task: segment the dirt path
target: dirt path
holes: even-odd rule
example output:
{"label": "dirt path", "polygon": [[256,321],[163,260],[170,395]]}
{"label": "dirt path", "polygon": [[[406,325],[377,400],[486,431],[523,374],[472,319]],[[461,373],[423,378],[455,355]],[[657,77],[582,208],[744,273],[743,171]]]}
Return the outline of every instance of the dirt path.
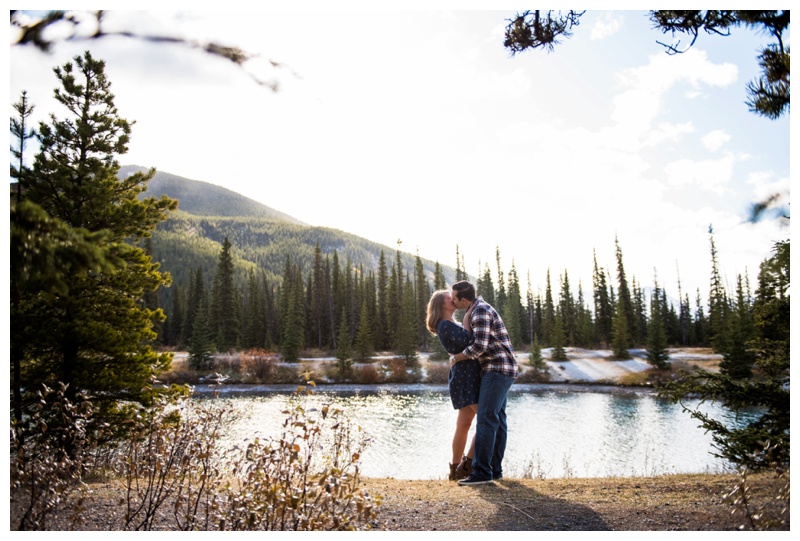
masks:
{"label": "dirt path", "polygon": [[[671,475],[652,478],[555,479],[544,480],[510,479],[476,487],[462,487],[451,481],[406,481],[391,479],[365,479],[364,484],[372,494],[383,494],[377,527],[381,530],[404,531],[464,530],[477,531],[483,530],[600,531],[639,530],[661,531],[736,530],[748,521],[725,497],[738,482],[736,475]],[[767,475],[751,479],[751,493],[756,505],[765,505],[769,513],[777,516],[780,510],[773,497],[782,482]]]}

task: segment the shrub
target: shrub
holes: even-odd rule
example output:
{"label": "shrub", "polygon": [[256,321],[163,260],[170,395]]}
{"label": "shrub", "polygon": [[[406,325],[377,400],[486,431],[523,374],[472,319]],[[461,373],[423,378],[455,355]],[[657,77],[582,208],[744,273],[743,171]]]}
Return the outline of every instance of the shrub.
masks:
{"label": "shrub", "polygon": [[550,377],[547,370],[543,371],[531,368],[526,369],[521,366],[520,369],[520,373],[518,377],[515,381],[515,383],[546,383],[550,381]]}
{"label": "shrub", "polygon": [[169,514],[176,530],[348,530],[369,528],[379,503],[359,488],[359,458],[368,441],[344,416],[342,410],[335,410],[324,404],[318,408],[305,408],[300,388],[286,412],[281,436],[263,441],[253,440],[242,453],[235,448],[223,449],[217,443],[231,411],[227,406],[219,407],[214,400],[198,401],[186,398],[159,402],[151,413],[142,417],[134,437],[121,449],[120,472],[126,480],[128,495],[125,512],[125,529],[156,530],[158,517]]}
{"label": "shrub", "polygon": [[[38,400],[27,424],[12,424],[10,470],[10,511],[12,528],[18,530],[46,530],[49,516],[61,507],[70,495],[85,488],[82,478],[82,471],[87,465],[90,447],[85,427],[92,414],[92,403],[82,394],[78,395],[74,403],[65,396],[66,385],[60,383],[57,391],[43,385],[43,390],[37,393]],[[83,507],[84,497],[77,498],[70,514],[70,521],[73,526],[80,526],[85,512]]]}
{"label": "shrub", "polygon": [[381,383],[382,379],[381,375],[374,365],[371,363],[369,364],[358,364],[353,366],[351,374],[352,380],[354,383],[365,384],[374,384]]}
{"label": "shrub", "polygon": [[288,411],[280,437],[268,442],[253,441],[234,467],[234,471],[241,472],[237,480],[226,484],[217,503],[215,518],[219,530],[352,530],[367,527],[376,516],[376,506],[380,503],[359,488],[359,473],[358,460],[367,440],[344,418],[341,411],[324,404],[313,418],[300,401],[296,401]]}
{"label": "shrub", "polygon": [[[776,450],[768,443],[764,448],[765,462],[770,464],[771,475],[784,481],[770,500],[761,504],[755,504],[752,495],[752,489],[749,479],[751,472],[747,467],[740,468],[739,475],[739,480],[731,491],[725,496],[725,500],[731,502],[735,509],[734,511],[743,517],[744,523],[739,526],[740,530],[766,531],[787,529],[789,525],[790,509],[790,470],[784,468],[770,457]],[[779,456],[784,455],[782,451],[774,454]]]}
{"label": "shrub", "polygon": [[427,370],[427,374],[425,380],[426,383],[439,384],[447,384],[449,380],[450,368],[449,362],[444,363],[428,363]]}
{"label": "shrub", "polygon": [[256,383],[272,383],[276,372],[276,368],[279,360],[275,354],[262,349],[252,349],[241,353],[240,358],[241,370],[243,377],[247,382]]}

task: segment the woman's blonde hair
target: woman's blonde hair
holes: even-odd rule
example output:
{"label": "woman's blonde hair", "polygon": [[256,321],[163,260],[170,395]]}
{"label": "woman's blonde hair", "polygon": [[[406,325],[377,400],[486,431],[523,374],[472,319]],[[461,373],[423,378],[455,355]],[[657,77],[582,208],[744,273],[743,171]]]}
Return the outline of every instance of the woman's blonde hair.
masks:
{"label": "woman's blonde hair", "polygon": [[438,290],[433,292],[427,306],[426,325],[429,332],[435,335],[438,324],[443,318],[443,311],[445,295],[451,291],[447,290]]}

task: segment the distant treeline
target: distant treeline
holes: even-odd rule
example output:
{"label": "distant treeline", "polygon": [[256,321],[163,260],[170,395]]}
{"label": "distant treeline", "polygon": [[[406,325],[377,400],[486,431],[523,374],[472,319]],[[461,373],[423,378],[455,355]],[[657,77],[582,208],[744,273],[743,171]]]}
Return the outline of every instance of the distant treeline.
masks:
{"label": "distant treeline", "polygon": [[[285,245],[281,272],[266,271],[276,263],[253,253],[246,260],[231,254],[242,251],[226,236],[210,273],[207,266],[184,267],[181,277],[176,275],[163,309],[168,317],[159,330],[159,340],[166,346],[191,349],[198,320],[204,333],[201,342],[217,352],[260,347],[280,352],[289,360],[297,359],[302,349],[334,350],[351,347],[358,356],[381,350],[412,355],[414,351],[438,351],[438,341],[424,328],[425,309],[432,292],[467,277],[457,246],[455,275],[448,281],[437,261],[430,279],[419,256],[408,266],[399,250],[390,255],[381,250],[376,267],[353,263],[351,251],[344,259],[336,246],[323,250],[319,240],[311,258]],[[616,276],[597,265],[595,257],[591,292],[588,297],[580,286],[576,292],[565,269],[554,287],[548,270],[544,296],[534,294],[529,284],[524,292],[514,265],[505,273],[498,248],[494,271],[488,264],[476,281],[477,292],[500,311],[516,348],[553,347],[556,360],[566,347],[610,348],[618,359],[627,358],[629,348],[665,349],[669,347],[711,347],[721,354],[754,338],[753,307],[760,290],[753,294],[748,276],[737,276],[735,292],[726,291],[719,273],[713,234],[710,230],[711,278],[707,304],[698,289],[692,297],[678,287],[676,307],[658,282],[651,285],[647,296],[644,285],[626,276],[622,251],[616,239]],[[236,232],[246,246],[298,242],[290,239],[252,238],[263,233],[249,226]],[[207,259],[214,244],[198,237],[198,247]]]}

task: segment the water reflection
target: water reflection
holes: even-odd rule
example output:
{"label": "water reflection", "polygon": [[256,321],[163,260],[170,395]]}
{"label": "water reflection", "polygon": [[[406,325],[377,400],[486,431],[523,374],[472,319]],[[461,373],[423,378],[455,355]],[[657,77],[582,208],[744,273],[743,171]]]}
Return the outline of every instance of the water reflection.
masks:
{"label": "water reflection", "polygon": [[[712,455],[711,437],[679,406],[660,399],[648,392],[632,393],[585,391],[572,392],[561,389],[519,385],[512,389],[508,402],[509,438],[504,467],[508,477],[589,477],[655,475],[667,473],[713,473],[726,470],[728,465]],[[438,479],[446,477],[456,413],[451,406],[444,386],[422,386],[355,388],[322,388],[306,399],[309,407],[329,403],[341,409],[368,434],[372,441],[362,458],[362,471],[365,476],[407,479]],[[288,388],[222,394],[221,399],[232,403],[239,415],[230,432],[231,441],[239,442],[277,434],[292,395]],[[716,418],[732,421],[732,414],[716,405],[691,403]]]}

